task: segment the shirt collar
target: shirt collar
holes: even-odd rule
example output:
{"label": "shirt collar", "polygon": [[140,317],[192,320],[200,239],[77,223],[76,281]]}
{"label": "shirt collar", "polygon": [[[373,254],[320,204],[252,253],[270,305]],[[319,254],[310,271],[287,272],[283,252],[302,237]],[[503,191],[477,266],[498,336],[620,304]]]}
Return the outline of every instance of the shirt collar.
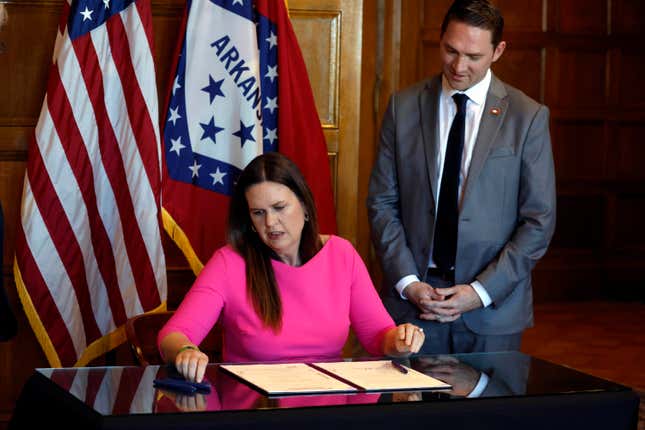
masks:
{"label": "shirt collar", "polygon": [[[470,100],[479,105],[483,105],[485,102],[492,78],[492,74],[490,68],[486,71],[486,74],[482,80],[473,86],[462,92],[468,96]],[[443,74],[442,76],[442,96],[445,98],[451,98],[456,93],[461,92],[452,88]]]}

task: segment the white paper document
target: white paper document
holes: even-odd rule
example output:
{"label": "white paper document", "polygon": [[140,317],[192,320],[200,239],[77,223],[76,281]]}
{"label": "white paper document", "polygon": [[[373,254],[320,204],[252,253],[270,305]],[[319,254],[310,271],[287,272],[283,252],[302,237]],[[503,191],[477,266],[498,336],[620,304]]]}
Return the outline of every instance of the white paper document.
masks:
{"label": "white paper document", "polygon": [[408,367],[393,364],[391,360],[380,360],[378,361],[359,361],[303,363],[267,364],[230,364],[220,365],[221,368],[235,375],[268,395],[273,395],[327,393],[348,393],[364,391],[403,391],[448,389],[452,386]]}
{"label": "white paper document", "polygon": [[378,361],[325,362],[319,363],[312,363],[313,366],[318,367],[336,375],[341,378],[348,381],[366,391],[422,390],[439,389],[448,389],[452,386],[441,381],[405,366],[401,366],[408,372],[404,373],[389,360],[380,360]]}
{"label": "white paper document", "polygon": [[274,395],[283,394],[325,393],[344,392],[354,392],[358,390],[354,387],[316,369],[305,363],[291,363],[287,364],[255,364],[223,365],[219,367],[234,374],[253,385],[265,393]]}

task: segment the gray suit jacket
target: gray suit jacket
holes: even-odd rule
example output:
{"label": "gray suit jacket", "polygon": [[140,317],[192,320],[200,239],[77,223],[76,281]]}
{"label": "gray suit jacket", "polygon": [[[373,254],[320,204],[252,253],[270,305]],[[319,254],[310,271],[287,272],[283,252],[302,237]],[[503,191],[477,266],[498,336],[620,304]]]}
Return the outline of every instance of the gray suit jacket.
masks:
{"label": "gray suit jacket", "polygon": [[[538,259],[545,253],[555,227],[555,177],[549,130],[549,114],[547,108],[493,76],[489,90],[462,197],[459,217],[455,280],[457,284],[480,281],[494,302],[490,306],[465,313],[462,317],[469,328],[478,334],[509,334],[519,332],[533,323],[532,304],[531,271]],[[371,176],[367,202],[373,242],[382,263],[388,292],[404,276],[414,274],[423,279],[432,250],[436,210],[434,202],[441,183],[435,162],[439,145],[438,117],[441,76],[421,82],[392,96],[382,123],[379,150]],[[402,314],[409,304],[399,298]]]}

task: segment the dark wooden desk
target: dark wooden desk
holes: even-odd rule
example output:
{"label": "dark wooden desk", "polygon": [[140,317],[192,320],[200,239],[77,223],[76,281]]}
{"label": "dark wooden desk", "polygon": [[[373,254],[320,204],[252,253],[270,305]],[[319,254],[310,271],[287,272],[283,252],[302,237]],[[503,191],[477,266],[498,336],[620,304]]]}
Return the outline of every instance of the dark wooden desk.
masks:
{"label": "dark wooden desk", "polygon": [[[217,364],[210,365],[206,376],[214,388],[210,395],[181,397],[153,389],[153,379],[166,376],[166,367],[108,367],[53,369],[37,369],[24,387],[10,423],[9,429],[35,429],[41,426],[72,428],[131,429],[137,428],[164,429],[326,429],[397,429],[401,428],[492,429],[636,429],[639,398],[634,391],[629,388],[516,352],[483,354],[467,354],[441,357],[422,356],[411,359],[410,364],[415,369],[448,379],[454,388],[449,392],[375,393],[297,396],[268,398],[219,369]],[[478,398],[464,397],[482,378],[487,382],[479,387]]]}

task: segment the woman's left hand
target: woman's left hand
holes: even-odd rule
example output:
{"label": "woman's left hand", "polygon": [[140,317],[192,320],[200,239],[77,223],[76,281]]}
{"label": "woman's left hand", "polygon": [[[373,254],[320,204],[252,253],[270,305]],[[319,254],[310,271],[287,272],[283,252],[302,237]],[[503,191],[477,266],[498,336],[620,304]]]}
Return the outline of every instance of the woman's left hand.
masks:
{"label": "woman's left hand", "polygon": [[386,347],[384,352],[388,355],[403,356],[419,352],[419,351],[425,340],[425,335],[422,328],[410,323],[405,323],[394,328],[388,332],[387,343],[390,343]]}

